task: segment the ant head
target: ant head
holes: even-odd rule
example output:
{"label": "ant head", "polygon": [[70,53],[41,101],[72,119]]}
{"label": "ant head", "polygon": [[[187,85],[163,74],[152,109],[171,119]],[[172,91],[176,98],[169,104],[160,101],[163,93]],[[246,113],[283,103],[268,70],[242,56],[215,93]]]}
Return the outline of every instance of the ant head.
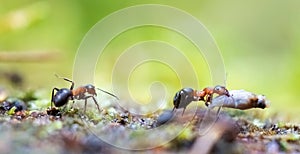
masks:
{"label": "ant head", "polygon": [[223,86],[218,85],[214,87],[216,88],[213,89],[213,92],[218,94],[221,95],[225,95],[229,97],[230,96],[228,90]]}
{"label": "ant head", "polygon": [[87,86],[83,86],[85,87],[87,92],[90,94],[97,96],[97,94],[95,90],[95,86],[94,86],[90,84],[85,85]]}

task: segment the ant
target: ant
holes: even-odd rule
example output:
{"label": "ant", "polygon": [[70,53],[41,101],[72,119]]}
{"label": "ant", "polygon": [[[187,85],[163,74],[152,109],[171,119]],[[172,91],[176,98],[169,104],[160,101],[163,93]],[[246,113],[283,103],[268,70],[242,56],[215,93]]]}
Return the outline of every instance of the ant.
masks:
{"label": "ant", "polygon": [[[55,87],[52,91],[51,104],[51,108],[52,110],[53,102],[56,107],[60,107],[68,103],[69,100],[73,100],[73,105],[74,103],[74,99],[79,100],[85,100],[84,109],[84,114],[86,111],[87,99],[90,98],[92,98],[97,107],[97,108],[100,114],[100,108],[97,101],[96,102],[95,96],[97,96],[96,89],[95,91],[95,86],[88,84],[83,86],[77,87],[79,88],[74,89],[74,82],[71,80],[67,78],[59,77],[57,74],[56,77],[61,78],[71,83],[71,85],[70,89],[66,88],[63,88],[59,89]],[[119,100],[120,99],[116,96],[110,93],[99,88],[96,88],[99,90],[114,97]],[[55,93],[53,92],[58,91]]]}
{"label": "ant", "polygon": [[215,93],[219,95],[225,95],[229,97],[230,97],[228,90],[223,86],[218,85],[214,87],[207,87],[200,91],[195,90],[191,88],[184,88],[177,92],[174,97],[173,101],[173,105],[174,105],[173,111],[176,109],[183,108],[183,110],[182,115],[183,115],[187,106],[193,101],[205,101],[205,105],[207,106],[211,103],[213,96],[214,92]]}

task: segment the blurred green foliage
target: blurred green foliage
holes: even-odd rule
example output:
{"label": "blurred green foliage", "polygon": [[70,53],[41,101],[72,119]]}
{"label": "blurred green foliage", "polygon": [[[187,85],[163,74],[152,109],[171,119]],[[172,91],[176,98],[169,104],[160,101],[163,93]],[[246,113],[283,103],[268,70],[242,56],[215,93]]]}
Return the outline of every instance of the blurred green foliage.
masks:
{"label": "blurred green foliage", "polygon": [[[298,102],[300,69],[299,70],[300,44],[300,15],[299,11],[300,1],[289,0],[285,1],[274,1],[270,0],[264,1],[240,1],[236,0],[228,1],[198,1],[194,0],[188,1],[159,1],[155,0],[139,1],[98,1],[94,0],[88,1],[72,0],[60,1],[56,0],[40,1],[35,0],[21,1],[1,0],[0,11],[0,52],[9,51],[21,52],[34,51],[52,51],[58,58],[41,62],[0,62],[0,72],[18,71],[25,77],[25,86],[34,88],[43,87],[48,91],[54,86],[69,86],[64,82],[55,78],[54,73],[71,78],[73,61],[81,40],[91,27],[100,20],[111,13],[120,9],[139,4],[162,4],[172,6],[183,10],[199,19],[213,35],[222,53],[227,73],[226,86],[230,89],[243,89],[257,93],[265,94],[271,101],[271,108],[264,110],[271,113],[278,112],[293,115],[297,115],[300,106]],[[191,45],[185,47],[185,40],[170,31],[148,27],[131,32],[129,31],[123,34],[128,37],[116,46],[113,42],[122,41],[122,36],[118,36],[107,48],[102,60],[110,61],[115,59],[114,54],[130,41],[134,41],[135,37],[142,37],[136,41],[151,39],[163,39],[167,36],[175,36],[173,43],[186,52],[191,59],[201,59],[202,64],[196,67],[197,73],[201,79],[199,89],[210,85],[208,69],[200,55],[192,56],[196,49]],[[173,77],[165,79],[171,71],[160,70],[165,74],[152,77],[168,82],[177,81]],[[129,82],[140,79],[138,75]],[[173,89],[180,88],[177,82]],[[104,76],[99,82],[106,81]],[[0,82],[4,83],[5,79],[1,78]],[[95,75],[105,74],[104,72]],[[144,95],[144,91],[139,94]],[[138,87],[136,91],[140,91]]]}

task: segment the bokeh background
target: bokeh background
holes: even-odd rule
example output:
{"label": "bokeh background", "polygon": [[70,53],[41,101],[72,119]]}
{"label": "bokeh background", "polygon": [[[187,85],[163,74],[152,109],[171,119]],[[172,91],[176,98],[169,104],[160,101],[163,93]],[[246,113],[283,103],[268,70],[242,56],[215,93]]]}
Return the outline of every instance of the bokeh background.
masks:
{"label": "bokeh background", "polygon": [[[92,26],[107,15],[120,9],[139,4],[162,4],[178,8],[194,16],[208,28],[217,43],[223,57],[227,74],[226,85],[229,89],[244,89],[261,94],[265,94],[271,102],[271,107],[261,112],[267,112],[273,115],[276,114],[284,120],[299,122],[298,116],[300,105],[299,101],[300,73],[299,65],[300,49],[300,14],[299,10],[300,2],[295,0],[279,1],[240,1],[236,0],[226,1],[198,1],[194,0],[182,2],[178,0],[174,1],[157,1],[153,0],[141,1],[84,1],[74,0],[60,1],[56,0],[42,1],[33,0],[21,1],[1,0],[0,5],[0,85],[11,90],[22,89],[40,89],[45,92],[43,97],[48,98],[53,87],[68,86],[63,82],[54,77],[54,73],[71,78],[72,74],[75,55],[81,41]],[[193,87],[199,89],[211,85],[209,71],[203,58],[197,52],[193,45],[187,45],[186,40],[174,32],[154,27],[143,27],[135,30],[128,31],[114,39],[101,59],[110,66],[118,53],[131,40],[166,39],[179,46],[181,50],[187,53],[193,61],[198,60],[199,64],[195,66],[201,87]],[[154,63],[150,63],[143,69],[138,69],[129,82],[134,83],[150,82],[153,78],[172,85],[169,92],[178,90],[181,86],[169,70]],[[105,72],[109,68],[99,66],[99,72],[94,73],[100,86],[110,89],[106,82],[108,77]],[[7,74],[20,74],[24,81],[21,87],[13,86],[8,82]],[[138,100],[149,99],[149,94],[140,90],[148,85],[136,84],[137,88],[133,88],[133,93],[137,93]],[[153,76],[153,71],[158,71],[157,75]]]}

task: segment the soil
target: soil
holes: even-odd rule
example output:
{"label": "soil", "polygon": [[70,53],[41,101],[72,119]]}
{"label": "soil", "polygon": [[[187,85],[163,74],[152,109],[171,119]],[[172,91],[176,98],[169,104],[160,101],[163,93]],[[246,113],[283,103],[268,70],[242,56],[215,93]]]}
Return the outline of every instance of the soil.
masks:
{"label": "soil", "polygon": [[82,108],[69,106],[58,108],[49,108],[49,100],[41,98],[37,98],[33,96],[34,92],[30,94],[26,93],[22,97],[14,98],[12,96],[2,97],[0,108],[0,149],[1,153],[78,153],[140,153],[144,152],[151,153],[283,153],[300,153],[299,124],[295,124],[273,123],[268,120],[263,121],[262,119],[255,118],[250,115],[224,110],[218,115],[213,111],[208,112],[207,108],[198,108],[194,110],[186,110],[182,117],[180,110],[174,111],[166,109],[147,115],[139,115],[133,114],[115,105],[104,106],[99,114],[96,109],[90,109],[84,114]]}

